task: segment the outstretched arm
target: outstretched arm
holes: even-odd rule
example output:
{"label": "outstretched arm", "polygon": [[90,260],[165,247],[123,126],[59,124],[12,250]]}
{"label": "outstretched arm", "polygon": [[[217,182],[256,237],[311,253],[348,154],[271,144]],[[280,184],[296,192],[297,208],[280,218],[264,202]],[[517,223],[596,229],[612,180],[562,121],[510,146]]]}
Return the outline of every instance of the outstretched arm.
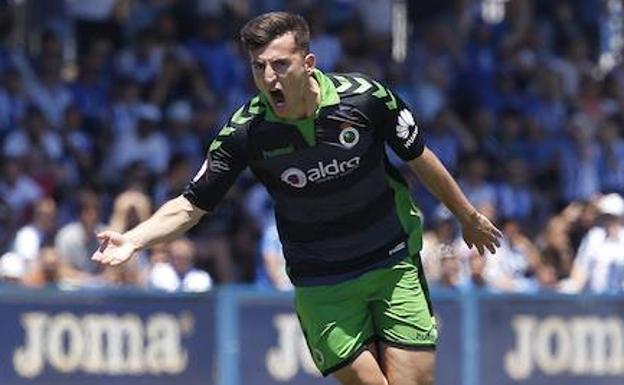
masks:
{"label": "outstretched arm", "polygon": [[168,201],[155,212],[151,217],[134,228],[122,234],[114,231],[105,231],[99,234],[100,246],[93,254],[92,259],[108,265],[118,265],[130,259],[136,252],[155,244],[176,238],[196,224],[206,212],[192,204],[183,195]]}
{"label": "outstretched arm", "polygon": [[409,161],[409,166],[431,193],[437,197],[455,216],[461,224],[464,239],[469,248],[475,246],[482,256],[487,248],[490,252],[495,253],[496,247],[500,247],[499,238],[503,235],[489,220],[475,209],[465,196],[455,181],[437,157],[426,146],[421,156]]}

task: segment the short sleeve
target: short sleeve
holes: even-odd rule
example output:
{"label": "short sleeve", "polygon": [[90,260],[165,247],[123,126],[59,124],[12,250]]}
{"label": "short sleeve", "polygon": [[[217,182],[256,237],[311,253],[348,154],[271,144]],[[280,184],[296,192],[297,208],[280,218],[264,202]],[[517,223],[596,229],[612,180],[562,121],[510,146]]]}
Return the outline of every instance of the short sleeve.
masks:
{"label": "short sleeve", "polygon": [[187,186],[184,195],[193,205],[208,211],[212,211],[234,183],[239,175],[246,167],[248,163],[248,157],[246,147],[246,126],[236,128],[226,125],[211,143],[204,162],[195,176]]}

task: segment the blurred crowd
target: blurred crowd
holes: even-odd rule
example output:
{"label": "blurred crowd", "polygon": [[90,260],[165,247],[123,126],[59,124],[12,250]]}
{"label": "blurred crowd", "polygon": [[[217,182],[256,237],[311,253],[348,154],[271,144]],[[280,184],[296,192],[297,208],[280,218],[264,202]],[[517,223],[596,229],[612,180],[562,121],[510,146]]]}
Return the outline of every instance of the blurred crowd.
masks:
{"label": "blurred crowd", "polygon": [[269,197],[249,172],[242,175],[217,209],[183,238],[142,252],[132,263],[107,269],[89,260],[98,243],[95,234],[102,229],[127,230],[149,216],[161,203],[181,193],[200,165],[208,145],[229,115],[255,93],[246,57],[235,39],[241,25],[256,14],[278,8],[302,13],[311,23],[312,47],[322,71],[361,72],[385,82],[413,108],[428,145],[455,176],[471,201],[500,227],[505,236],[498,254],[482,258],[463,244],[457,222],[415,179],[412,184],[413,196],[425,215],[425,245],[422,255],[430,286],[461,290],[473,288],[504,292],[536,292],[541,291],[613,293],[624,291],[624,68],[619,62],[607,71],[598,65],[607,37],[605,0],[505,1],[505,18],[497,23],[483,18],[481,1],[455,0],[410,3],[406,59],[392,59],[392,0],[186,0],[72,0],[0,1],[0,281],[32,287],[89,288],[132,286],[171,291],[206,291],[219,284],[237,282],[290,291]]}

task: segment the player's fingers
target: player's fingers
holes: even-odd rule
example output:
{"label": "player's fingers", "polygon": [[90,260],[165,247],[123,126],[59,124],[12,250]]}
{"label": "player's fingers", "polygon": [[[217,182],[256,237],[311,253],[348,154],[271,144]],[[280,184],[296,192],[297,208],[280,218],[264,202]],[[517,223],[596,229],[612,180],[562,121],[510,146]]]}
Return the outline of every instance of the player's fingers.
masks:
{"label": "player's fingers", "polygon": [[100,262],[104,264],[109,265],[115,258],[116,257],[112,254],[114,253],[106,253],[103,258],[101,258]]}
{"label": "player's fingers", "polygon": [[493,254],[497,253],[496,252],[496,248],[493,243],[488,243],[486,246],[489,251]]}
{"label": "player's fingers", "polygon": [[484,248],[482,244],[476,244],[477,249],[480,255],[483,256],[484,254]]}
{"label": "player's fingers", "polygon": [[97,250],[92,254],[91,259],[95,261],[100,261],[102,257],[102,253]]}
{"label": "player's fingers", "polygon": [[500,237],[495,233],[490,233],[488,236],[488,240],[492,243],[496,245],[496,247],[500,247]]}
{"label": "player's fingers", "polygon": [[105,231],[103,231],[97,234],[97,238],[101,241],[103,241],[112,237],[112,232],[107,230]]}

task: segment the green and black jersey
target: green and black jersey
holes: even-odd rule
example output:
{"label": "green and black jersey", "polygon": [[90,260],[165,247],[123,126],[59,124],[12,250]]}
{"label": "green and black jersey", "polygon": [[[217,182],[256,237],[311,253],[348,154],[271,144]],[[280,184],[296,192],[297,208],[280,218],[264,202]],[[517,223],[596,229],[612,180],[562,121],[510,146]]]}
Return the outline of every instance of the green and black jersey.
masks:
{"label": "green and black jersey", "polygon": [[185,197],[198,207],[211,211],[247,166],[267,188],[275,203],[277,224],[290,277],[295,285],[304,286],[341,282],[375,268],[389,265],[420,249],[422,233],[420,213],[411,201],[406,183],[397,170],[391,166],[385,153],[385,142],[405,161],[421,156],[424,148],[422,136],[408,107],[388,89],[376,81],[359,74],[325,74],[317,70],[314,75],[321,88],[321,103],[314,117],[291,121],[277,118],[263,95],[256,96],[236,112],[210,145],[206,161],[186,190]]}

